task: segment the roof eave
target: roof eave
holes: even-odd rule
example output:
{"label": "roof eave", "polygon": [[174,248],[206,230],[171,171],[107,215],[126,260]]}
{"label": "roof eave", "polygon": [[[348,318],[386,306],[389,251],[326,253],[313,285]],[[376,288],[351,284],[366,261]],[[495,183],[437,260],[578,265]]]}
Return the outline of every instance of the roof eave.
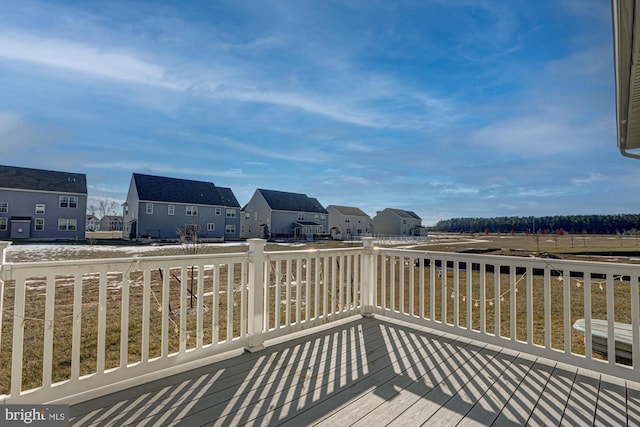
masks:
{"label": "roof eave", "polygon": [[640,71],[634,63],[638,56],[640,29],[640,20],[635,16],[638,11],[635,7],[635,1],[625,0],[612,0],[613,43],[616,97],[616,116],[617,144],[622,155],[631,158],[640,158],[640,106]]}

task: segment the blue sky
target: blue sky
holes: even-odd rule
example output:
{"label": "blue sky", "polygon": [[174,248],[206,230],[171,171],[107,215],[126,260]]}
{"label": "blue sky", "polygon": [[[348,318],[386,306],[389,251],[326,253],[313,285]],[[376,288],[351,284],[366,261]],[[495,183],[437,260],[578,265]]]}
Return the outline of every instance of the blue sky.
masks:
{"label": "blue sky", "polygon": [[637,213],[640,188],[640,162],[622,157],[616,147],[611,8],[609,0],[515,1],[428,0],[409,1],[373,0],[205,1],[179,2],[30,1],[0,2],[0,164],[86,173],[91,204],[101,198],[123,202],[133,172],[209,181],[232,189],[243,206],[257,188],[306,193],[324,204],[356,206],[371,214],[388,206],[416,211],[427,225],[453,217]]}

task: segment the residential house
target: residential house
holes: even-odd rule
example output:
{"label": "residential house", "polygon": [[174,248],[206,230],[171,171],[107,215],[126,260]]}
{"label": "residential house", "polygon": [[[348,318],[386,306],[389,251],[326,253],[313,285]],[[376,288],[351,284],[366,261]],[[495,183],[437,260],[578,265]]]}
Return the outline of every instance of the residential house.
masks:
{"label": "residential house", "polygon": [[262,189],[257,189],[251,199],[242,209],[242,227],[241,236],[247,238],[257,237],[262,238],[300,238],[311,239],[328,235],[328,213],[317,199],[309,197],[304,194]]}
{"label": "residential house", "polygon": [[98,231],[100,227],[100,220],[95,215],[91,214],[87,214],[86,217],[86,222],[85,227],[86,231]]}
{"label": "residential house", "polygon": [[133,173],[126,201],[123,205],[123,236],[131,239],[146,238],[169,239],[185,238],[189,240],[196,238],[206,240],[239,239],[240,217],[240,205],[230,188],[216,186],[212,183],[206,182]]}
{"label": "residential house", "polygon": [[123,217],[115,215],[105,215],[100,219],[99,226],[99,231],[123,231]]}
{"label": "residential house", "polygon": [[426,228],[422,226],[422,220],[415,212],[399,209],[387,208],[377,213],[373,220],[376,235],[410,235],[415,236],[426,235]]}
{"label": "residential house", "polygon": [[612,0],[613,46],[616,103],[617,145],[622,155],[640,160],[640,100],[637,94],[640,89],[640,69],[637,65],[638,55],[638,34],[640,34],[640,19],[637,15],[638,5],[635,1]]}
{"label": "residential house", "polygon": [[86,175],[77,173],[63,172],[8,166],[0,166],[0,239],[85,239],[87,195]]}
{"label": "residential house", "polygon": [[351,240],[356,237],[371,236],[373,233],[373,223],[370,216],[357,207],[349,207],[345,206],[329,205],[327,208],[331,237],[337,240]]}

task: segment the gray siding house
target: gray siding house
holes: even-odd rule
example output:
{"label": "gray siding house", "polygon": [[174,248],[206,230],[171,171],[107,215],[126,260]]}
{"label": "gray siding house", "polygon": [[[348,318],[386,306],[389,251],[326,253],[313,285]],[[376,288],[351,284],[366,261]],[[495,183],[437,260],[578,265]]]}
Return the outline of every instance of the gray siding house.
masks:
{"label": "gray siding house", "polygon": [[7,166],[0,166],[0,239],[85,239],[87,197],[86,175],[82,174]]}
{"label": "gray siding house", "polygon": [[376,235],[408,235],[415,236],[426,235],[426,228],[423,227],[421,218],[415,212],[398,209],[387,208],[382,211],[379,211],[373,219]]}
{"label": "gray siding house", "polygon": [[126,201],[123,205],[123,237],[131,239],[145,238],[174,239],[185,238],[189,240],[196,238],[204,240],[215,240],[236,239],[240,238],[240,205],[230,188],[214,186],[214,183],[156,176],[133,173]]}
{"label": "gray siding house", "polygon": [[332,238],[339,240],[351,240],[356,237],[365,237],[373,235],[373,223],[370,217],[360,209],[355,207],[340,206],[334,205],[329,205],[327,209],[329,217],[329,228]]}
{"label": "gray siding house", "polygon": [[262,189],[257,189],[251,199],[242,210],[242,227],[241,236],[245,238],[301,238],[310,239],[328,235],[328,213],[316,198],[311,198],[304,194]]}

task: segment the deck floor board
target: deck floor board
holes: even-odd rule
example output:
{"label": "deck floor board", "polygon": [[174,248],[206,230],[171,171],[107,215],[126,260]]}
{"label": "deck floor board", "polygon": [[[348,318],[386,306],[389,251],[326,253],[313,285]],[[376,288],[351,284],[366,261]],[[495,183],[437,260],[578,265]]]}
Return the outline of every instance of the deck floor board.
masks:
{"label": "deck floor board", "polygon": [[70,407],[71,424],[84,426],[231,425],[338,425],[342,426],[399,425],[563,425],[638,425],[640,417],[640,385],[448,334],[385,318],[355,318],[351,321],[313,331],[306,335],[268,345],[265,350],[254,353],[238,353],[226,359],[186,372],[74,405]]}

